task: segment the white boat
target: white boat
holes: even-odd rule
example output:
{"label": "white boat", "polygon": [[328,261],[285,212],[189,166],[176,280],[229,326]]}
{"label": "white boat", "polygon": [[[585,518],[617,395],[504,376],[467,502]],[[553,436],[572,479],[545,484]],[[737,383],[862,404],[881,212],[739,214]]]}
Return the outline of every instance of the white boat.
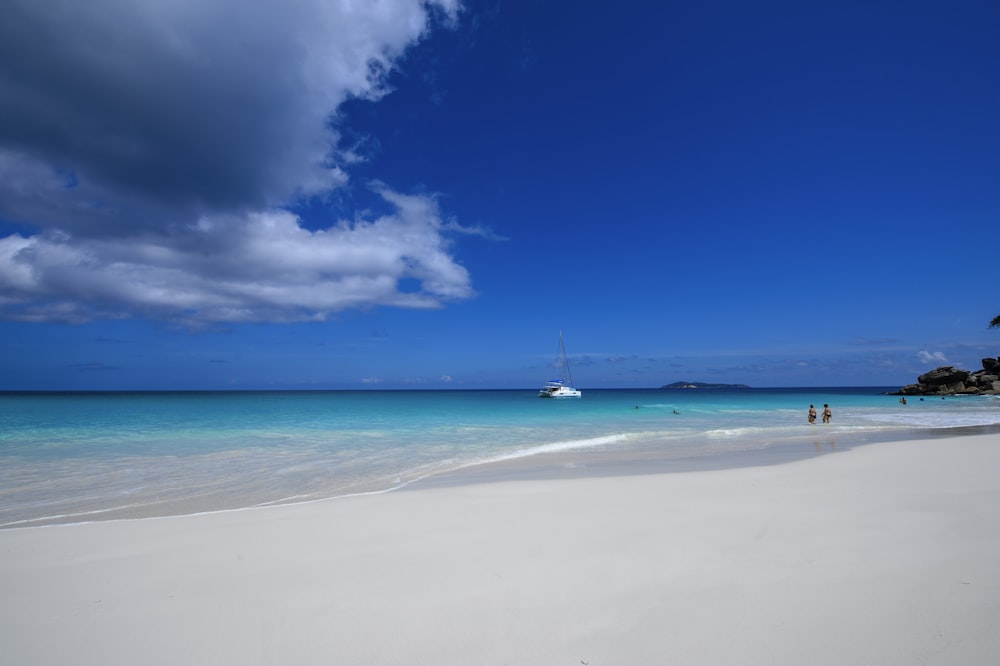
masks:
{"label": "white boat", "polygon": [[582,392],[573,387],[573,382],[564,345],[562,332],[560,330],[559,347],[559,351],[557,363],[561,370],[561,378],[549,380],[539,391],[539,397],[550,398],[582,397]]}

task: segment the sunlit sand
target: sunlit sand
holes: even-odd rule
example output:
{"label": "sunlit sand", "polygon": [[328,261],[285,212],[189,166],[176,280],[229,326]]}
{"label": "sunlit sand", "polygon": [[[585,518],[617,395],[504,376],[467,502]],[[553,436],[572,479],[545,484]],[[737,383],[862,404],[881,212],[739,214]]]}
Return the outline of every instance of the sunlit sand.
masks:
{"label": "sunlit sand", "polygon": [[685,473],[454,485],[280,507],[181,517],[0,531],[0,634],[5,664],[547,664],[811,664],[984,664],[1000,662],[1000,434],[875,444],[780,465]]}

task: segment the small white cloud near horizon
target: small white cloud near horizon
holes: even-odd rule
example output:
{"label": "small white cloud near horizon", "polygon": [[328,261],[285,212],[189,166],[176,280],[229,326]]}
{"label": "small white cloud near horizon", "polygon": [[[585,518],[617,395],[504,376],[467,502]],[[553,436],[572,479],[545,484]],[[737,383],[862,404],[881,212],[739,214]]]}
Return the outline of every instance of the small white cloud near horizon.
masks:
{"label": "small white cloud near horizon", "polygon": [[917,352],[918,359],[923,363],[948,363],[948,360],[942,352],[930,352],[925,350],[921,350]]}

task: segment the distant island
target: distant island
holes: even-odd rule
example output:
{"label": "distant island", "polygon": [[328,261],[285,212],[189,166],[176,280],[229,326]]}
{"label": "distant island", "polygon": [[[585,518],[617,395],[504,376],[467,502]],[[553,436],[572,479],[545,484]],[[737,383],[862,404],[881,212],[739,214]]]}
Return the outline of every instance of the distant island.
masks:
{"label": "distant island", "polygon": [[705,382],[686,382],[681,381],[659,387],[662,389],[747,389],[751,388],[749,385],[741,384],[703,383]]}

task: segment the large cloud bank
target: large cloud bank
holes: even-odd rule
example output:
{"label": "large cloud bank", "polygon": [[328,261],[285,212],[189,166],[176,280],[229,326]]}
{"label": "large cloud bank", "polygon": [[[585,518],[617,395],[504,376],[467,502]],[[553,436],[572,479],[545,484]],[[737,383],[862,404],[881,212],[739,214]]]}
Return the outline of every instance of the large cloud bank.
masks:
{"label": "large cloud bank", "polygon": [[27,230],[0,238],[0,317],[36,321],[81,321],[93,318],[140,316],[207,321],[286,321],[320,319],[344,308],[371,306],[431,307],[472,294],[468,272],[449,254],[449,232],[432,197],[403,195],[378,185],[392,213],[332,221],[327,229],[308,230],[290,210],[305,198],[325,195],[348,182],[352,154],[337,152],[336,109],[349,97],[377,99],[385,93],[385,77],[403,53],[438,22],[455,20],[458,0],[422,0],[245,2],[232,0],[24,0],[11,1],[0,24],[0,219],[24,225]]}

